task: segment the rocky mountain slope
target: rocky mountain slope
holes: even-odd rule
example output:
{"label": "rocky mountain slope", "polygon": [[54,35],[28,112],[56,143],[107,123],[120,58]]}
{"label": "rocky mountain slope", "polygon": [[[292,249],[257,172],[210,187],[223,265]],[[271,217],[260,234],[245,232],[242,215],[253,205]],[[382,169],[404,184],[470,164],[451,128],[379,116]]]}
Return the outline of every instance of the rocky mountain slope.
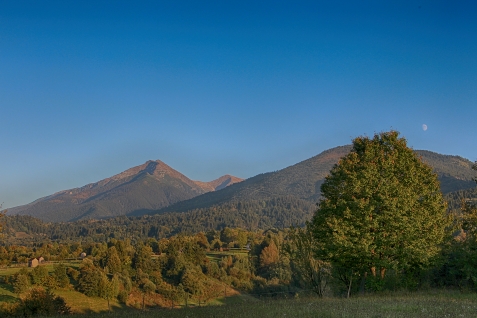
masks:
{"label": "rocky mountain slope", "polygon": [[74,189],[65,190],[37,200],[27,205],[13,208],[9,210],[9,214],[31,215],[46,221],[72,221],[84,219],[97,219],[123,215],[132,215],[162,208],[174,203],[192,198],[198,195],[224,188],[231,184],[242,181],[242,179],[228,175],[209,182],[194,181],[160,161],[149,161],[141,165],[129,169],[112,177]]}

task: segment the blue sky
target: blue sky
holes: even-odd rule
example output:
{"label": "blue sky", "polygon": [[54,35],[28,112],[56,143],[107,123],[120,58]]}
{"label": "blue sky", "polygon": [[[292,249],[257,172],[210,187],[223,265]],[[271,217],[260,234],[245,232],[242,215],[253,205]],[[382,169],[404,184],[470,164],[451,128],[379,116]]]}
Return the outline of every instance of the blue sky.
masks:
{"label": "blue sky", "polygon": [[78,187],[113,175],[151,159],[159,159],[195,180],[209,181],[227,173],[246,178],[265,172],[278,170],[311,157],[329,148],[350,143],[352,138],[392,129],[400,131],[414,149],[423,149],[477,160],[477,3],[472,1],[177,1],[0,1],[0,197],[4,208],[27,203],[60,190]]}

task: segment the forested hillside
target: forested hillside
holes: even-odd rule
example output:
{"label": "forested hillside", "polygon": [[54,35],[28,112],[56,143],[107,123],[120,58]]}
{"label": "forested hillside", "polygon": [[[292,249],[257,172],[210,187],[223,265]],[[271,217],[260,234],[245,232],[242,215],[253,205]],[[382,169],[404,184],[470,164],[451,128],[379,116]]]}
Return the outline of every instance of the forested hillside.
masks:
{"label": "forested hillside", "polygon": [[460,210],[464,202],[477,202],[477,189],[476,187],[468,189],[452,192],[445,195],[445,198],[448,203],[448,209],[451,210]]}
{"label": "forested hillside", "polygon": [[211,230],[220,230],[226,227],[238,227],[249,230],[253,230],[273,228],[286,228],[293,225],[302,226],[306,220],[310,219],[316,208],[312,203],[292,197],[279,197],[270,200],[242,202],[238,201],[217,207],[198,209],[185,213],[174,212],[157,215],[147,215],[136,217],[121,216],[102,220],[82,220],[74,222],[60,223],[47,223],[33,217],[17,215],[5,217],[5,242],[11,243],[18,242],[38,242],[38,240],[59,240],[63,241],[88,240],[101,242],[111,238],[123,239],[130,238],[144,238],[153,237],[158,239],[180,233],[194,233]]}
{"label": "forested hillside", "polygon": [[[32,215],[45,221],[60,222],[110,218],[122,215],[133,216],[160,214],[167,214],[168,218],[176,219],[175,213],[186,212],[191,215],[176,216],[188,220],[209,219],[204,224],[191,221],[190,228],[213,228],[219,226],[242,226],[248,228],[280,227],[284,224],[303,223],[310,208],[319,201],[321,194],[320,187],[332,167],[350,151],[350,146],[339,146],[325,151],[314,157],[278,171],[260,174],[246,180],[227,175],[210,182],[193,181],[160,161],[150,161],[112,177],[80,188],[62,191],[49,197],[40,199],[26,206],[10,209],[9,214]],[[442,155],[428,151],[415,151],[420,157],[434,169],[438,175],[443,194],[475,187],[472,179],[475,175],[470,161],[457,156]],[[258,202],[274,202],[281,202],[280,211],[285,211],[282,216],[270,218],[267,209],[255,208]],[[240,210],[239,205],[255,207],[246,211],[246,216],[240,214],[234,218],[229,216]],[[296,206],[297,201],[305,212],[285,208],[289,206]],[[190,225],[183,224],[184,229]]]}
{"label": "forested hillside", "polygon": [[[226,204],[233,201],[264,200],[280,196],[290,196],[317,204],[321,196],[320,186],[331,169],[340,159],[350,151],[350,146],[342,146],[327,150],[316,156],[284,169],[274,172],[258,175],[220,191],[207,193],[188,200],[182,201],[157,211],[152,211],[148,213],[182,212]],[[472,169],[472,161],[456,156],[443,155],[428,151],[417,150],[417,155],[421,157],[423,161],[430,165],[437,174],[441,185],[441,189],[444,194],[455,191],[472,188],[476,185],[472,179],[476,174]]]}
{"label": "forested hillside", "polygon": [[429,164],[438,175],[441,186],[441,189],[444,194],[455,191],[472,188],[475,186],[473,179],[476,175],[472,168],[473,163],[466,159],[458,156],[444,155],[424,150],[417,150],[416,153],[422,157],[423,161]]}

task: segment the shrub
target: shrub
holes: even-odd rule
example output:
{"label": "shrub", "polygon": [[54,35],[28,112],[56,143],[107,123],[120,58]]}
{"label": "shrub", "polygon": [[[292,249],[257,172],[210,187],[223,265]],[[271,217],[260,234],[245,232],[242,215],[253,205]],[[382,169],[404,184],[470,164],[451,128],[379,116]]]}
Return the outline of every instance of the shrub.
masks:
{"label": "shrub", "polygon": [[66,315],[71,313],[70,307],[67,306],[65,301],[61,296],[56,296],[50,291],[45,290],[41,287],[34,287],[17,303],[5,309],[7,315],[26,317],[39,316]]}

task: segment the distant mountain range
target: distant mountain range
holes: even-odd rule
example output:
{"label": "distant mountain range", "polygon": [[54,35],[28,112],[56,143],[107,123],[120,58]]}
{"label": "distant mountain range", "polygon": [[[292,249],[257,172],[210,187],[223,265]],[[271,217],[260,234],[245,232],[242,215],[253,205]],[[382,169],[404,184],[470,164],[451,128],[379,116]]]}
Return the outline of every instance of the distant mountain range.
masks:
{"label": "distant mountain range", "polygon": [[45,221],[74,221],[84,219],[98,219],[124,215],[142,214],[148,211],[159,209],[180,201],[186,200],[205,193],[222,189],[232,184],[244,180],[233,176],[226,175],[210,182],[194,181],[173,169],[161,161],[148,161],[143,164],[129,169],[112,177],[78,188],[61,191],[49,196],[41,198],[29,204],[9,209],[8,214],[32,215]]}
{"label": "distant mountain range", "polygon": [[[316,156],[279,171],[261,174],[243,181],[239,178],[227,175],[210,182],[193,181],[160,161],[150,161],[107,179],[79,188],[59,192],[53,195],[39,199],[27,205],[10,209],[8,214],[18,214],[31,215],[46,221],[72,221],[90,219],[103,219],[121,215],[136,216],[147,214],[167,214],[171,212],[185,212],[192,211],[198,220],[200,213],[210,213],[211,208],[216,212],[238,209],[248,202],[250,207],[267,206],[263,213],[273,213],[274,202],[279,202],[281,214],[287,206],[295,206],[294,214],[297,206],[306,207],[306,213],[299,218],[307,217],[313,210],[313,206],[320,198],[320,187],[329,171],[338,160],[350,151],[351,146],[340,146],[323,152]],[[443,194],[475,187],[473,180],[472,161],[456,156],[443,155],[429,151],[417,150],[417,154],[435,170],[441,183]],[[297,220],[297,216],[282,216],[281,221],[284,225],[286,220]],[[265,224],[273,225],[274,221],[267,216],[271,220]],[[221,219],[220,215],[215,215],[215,219]],[[261,216],[257,215],[256,223]]]}
{"label": "distant mountain range", "polygon": [[[157,211],[151,211],[151,213],[178,212],[183,212],[199,208],[207,208],[237,201],[264,200],[282,196],[292,196],[298,199],[307,201],[318,202],[321,196],[320,188],[326,176],[334,165],[351,150],[351,146],[340,146],[323,152],[318,155],[294,165],[278,171],[255,176],[221,191],[201,195],[188,200],[182,201]],[[459,156],[443,155],[429,151],[417,150],[417,155],[421,157],[423,161],[430,165],[437,174],[441,185],[441,191],[445,194],[451,192],[476,187],[472,179],[475,173],[472,169],[472,162]]]}

